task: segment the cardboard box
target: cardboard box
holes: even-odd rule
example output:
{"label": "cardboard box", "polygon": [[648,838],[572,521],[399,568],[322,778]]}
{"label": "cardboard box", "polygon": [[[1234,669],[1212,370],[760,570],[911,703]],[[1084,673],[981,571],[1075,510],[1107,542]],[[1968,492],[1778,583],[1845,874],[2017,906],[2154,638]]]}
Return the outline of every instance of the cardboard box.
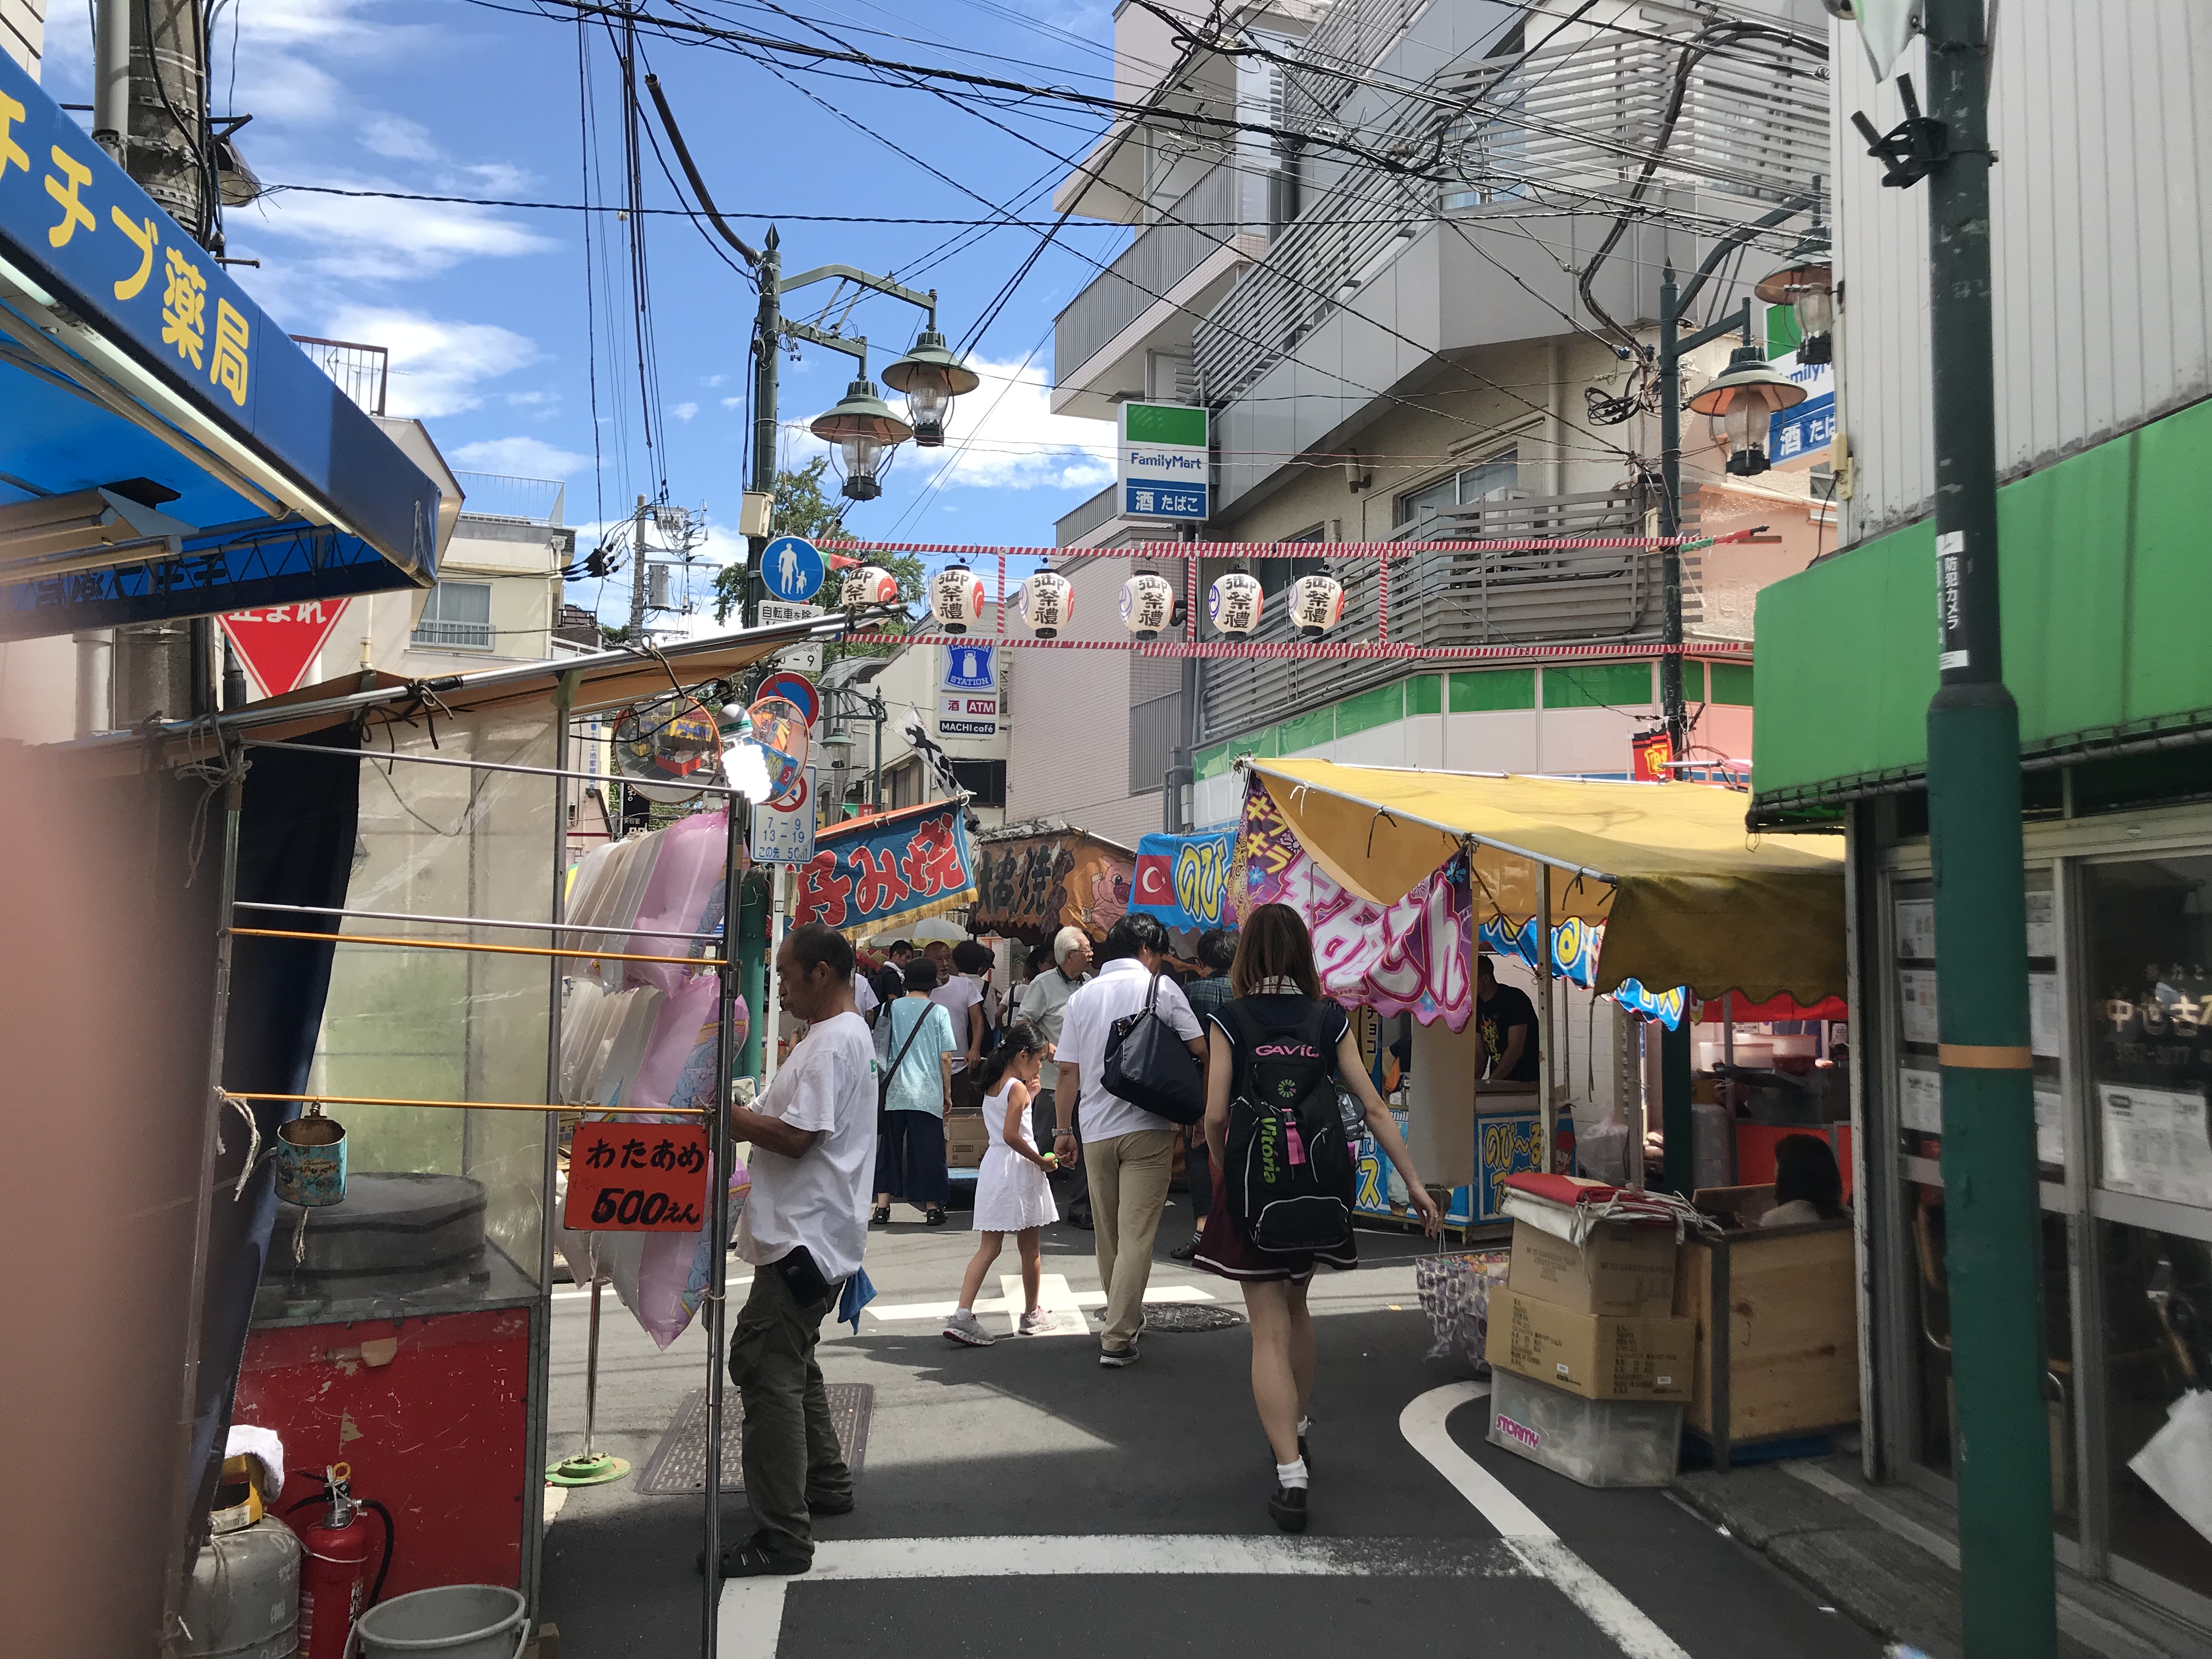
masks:
{"label": "cardboard box", "polygon": [[1486,1356],[1492,1365],[1591,1400],[1687,1401],[1692,1395],[1696,1326],[1692,1320],[1671,1316],[1627,1318],[1581,1314],[1507,1289],[1492,1295]]}
{"label": "cardboard box", "polygon": [[988,1146],[988,1133],[981,1112],[951,1111],[946,1114],[945,1122],[948,1167],[954,1169],[977,1169]]}
{"label": "cardboard box", "polygon": [[1678,1246],[1672,1229],[1601,1223],[1580,1249],[1520,1218],[1514,1224],[1510,1288],[1524,1296],[1578,1313],[1635,1318],[1664,1316],[1673,1311]]}

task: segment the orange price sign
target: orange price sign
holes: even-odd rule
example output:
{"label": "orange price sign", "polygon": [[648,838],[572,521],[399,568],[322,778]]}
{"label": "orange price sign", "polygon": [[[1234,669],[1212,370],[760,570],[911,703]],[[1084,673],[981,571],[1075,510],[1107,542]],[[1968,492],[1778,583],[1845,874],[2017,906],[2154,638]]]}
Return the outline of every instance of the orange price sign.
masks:
{"label": "orange price sign", "polygon": [[704,1127],[634,1122],[585,1121],[576,1127],[572,1145],[563,1222],[575,1231],[696,1231],[705,1224],[707,1185],[706,1130]]}

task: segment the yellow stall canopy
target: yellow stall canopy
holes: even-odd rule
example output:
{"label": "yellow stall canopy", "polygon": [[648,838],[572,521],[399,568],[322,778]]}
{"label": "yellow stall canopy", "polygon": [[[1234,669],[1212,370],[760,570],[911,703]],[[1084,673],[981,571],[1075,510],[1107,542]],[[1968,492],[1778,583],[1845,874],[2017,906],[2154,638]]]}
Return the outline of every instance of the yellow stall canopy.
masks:
{"label": "yellow stall canopy", "polygon": [[1595,988],[1606,993],[1632,978],[1654,991],[1683,985],[1708,1002],[1731,990],[1759,1002],[1784,992],[1804,1005],[1846,991],[1842,836],[1756,836],[1745,828],[1745,796],[1714,787],[1358,768],[1316,760],[1252,760],[1306,852],[1339,884],[1379,903],[1392,904],[1464,847],[1470,852],[1477,925],[1496,913],[1519,921],[1539,911],[1535,868],[1547,867],[1553,921],[1572,916],[1607,924]]}

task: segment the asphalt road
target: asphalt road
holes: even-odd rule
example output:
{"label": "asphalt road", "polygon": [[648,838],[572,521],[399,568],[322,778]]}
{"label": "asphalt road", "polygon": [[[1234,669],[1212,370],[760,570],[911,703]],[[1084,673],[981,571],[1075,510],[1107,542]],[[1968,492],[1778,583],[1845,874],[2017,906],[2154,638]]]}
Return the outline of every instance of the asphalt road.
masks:
{"label": "asphalt road", "polygon": [[[1487,1403],[1458,1368],[1424,1358],[1430,1334],[1414,1298],[1412,1239],[1364,1233],[1358,1273],[1323,1276],[1314,1290],[1320,1346],[1310,1533],[1285,1540],[1266,1514],[1273,1462],[1249,1401],[1244,1331],[1149,1332],[1136,1366],[1102,1370],[1089,1331],[963,1349],[945,1341],[933,1316],[871,1317],[823,1342],[828,1380],[874,1385],[873,1418],[854,1515],[817,1522],[817,1571],[802,1578],[726,1586],[720,1607],[721,1653],[790,1659],[1015,1654],[1048,1643],[1056,1659],[1225,1652],[1336,1659],[1354,1647],[1409,1645],[1423,1654],[1586,1659],[1879,1659],[1880,1642],[1660,1491],[1590,1491],[1486,1443]],[[681,1655],[700,1651],[700,1512],[696,1499],[640,1497],[628,1480],[569,1493],[547,1534],[544,1606],[568,1656]],[[685,1394],[704,1381],[707,1346],[696,1328],[661,1352],[610,1295],[602,1334],[598,1446],[643,1464]],[[905,1212],[872,1237],[867,1267],[890,1313],[951,1301],[974,1243],[970,1233],[912,1225]],[[572,1291],[555,1302],[551,1449],[556,1456],[580,1447],[586,1298]],[[1241,1305],[1236,1287],[1164,1258],[1189,1223],[1179,1194],[1161,1236],[1152,1288]],[[1048,1233],[1046,1267],[1078,1295],[1097,1289],[1088,1234],[1062,1226]],[[741,1496],[727,1501],[724,1527],[740,1537],[750,1522]]]}

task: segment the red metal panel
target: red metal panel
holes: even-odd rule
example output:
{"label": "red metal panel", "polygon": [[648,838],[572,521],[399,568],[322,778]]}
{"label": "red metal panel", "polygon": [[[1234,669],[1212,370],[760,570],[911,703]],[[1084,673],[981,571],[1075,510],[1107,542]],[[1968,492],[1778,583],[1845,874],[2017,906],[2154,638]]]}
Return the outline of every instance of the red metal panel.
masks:
{"label": "red metal panel", "polygon": [[[520,1586],[524,1506],[543,1486],[527,1468],[530,1310],[511,1309],[411,1318],[258,1330],[250,1334],[234,1420],[272,1428],[282,1437],[289,1468],[319,1471],[337,1461],[350,1463],[354,1494],[382,1501],[395,1517],[396,1547],[385,1596],[450,1583]],[[397,1350],[382,1366],[366,1363],[362,1345],[396,1340]],[[292,1479],[285,1489],[288,1505],[313,1489],[306,1480]]]}

